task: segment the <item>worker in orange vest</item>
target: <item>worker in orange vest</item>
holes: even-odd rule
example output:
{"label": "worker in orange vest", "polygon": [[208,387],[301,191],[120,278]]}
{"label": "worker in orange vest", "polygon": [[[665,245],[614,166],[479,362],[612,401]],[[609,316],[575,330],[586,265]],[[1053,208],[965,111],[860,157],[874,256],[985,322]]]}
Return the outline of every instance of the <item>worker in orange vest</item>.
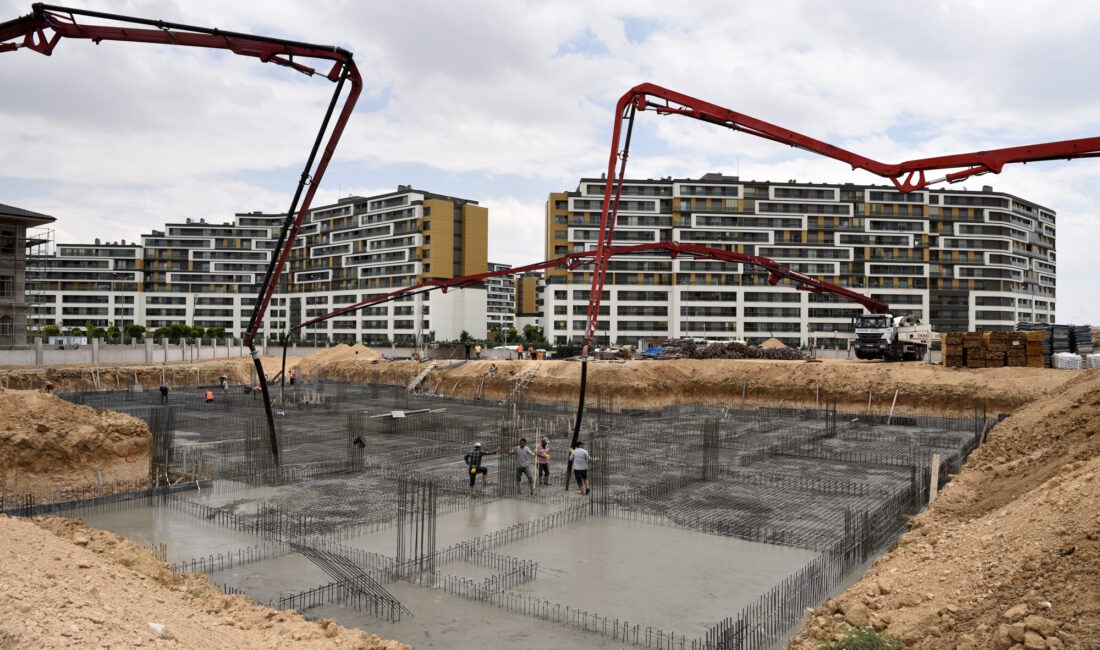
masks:
{"label": "worker in orange vest", "polygon": [[208,403],[212,403],[214,400],[214,392],[210,390],[209,390],[205,392],[205,402]]}

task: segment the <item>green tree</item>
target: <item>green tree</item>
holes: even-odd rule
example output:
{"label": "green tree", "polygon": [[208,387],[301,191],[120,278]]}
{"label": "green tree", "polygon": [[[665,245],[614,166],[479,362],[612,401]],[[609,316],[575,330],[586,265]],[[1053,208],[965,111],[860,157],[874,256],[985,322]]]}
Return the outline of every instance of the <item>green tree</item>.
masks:
{"label": "green tree", "polygon": [[192,325],[191,328],[190,337],[197,339],[202,339],[206,335],[206,331],[203,327],[196,325]]}
{"label": "green tree", "polygon": [[84,336],[84,330],[79,327],[72,327],[69,331],[69,336],[80,337]]}
{"label": "green tree", "polygon": [[180,323],[176,323],[168,327],[168,336],[171,343],[176,343],[191,336],[191,327],[185,324]]}
{"label": "green tree", "polygon": [[147,330],[145,326],[135,324],[125,325],[124,331],[127,337],[131,339],[143,339]]}
{"label": "green tree", "polygon": [[61,334],[61,328],[54,324],[49,324],[42,327],[40,331],[43,337],[60,336]]}
{"label": "green tree", "polygon": [[155,330],[153,334],[155,339],[159,341],[163,341],[164,339],[169,338],[171,333],[169,328],[165,327],[160,327]]}
{"label": "green tree", "polygon": [[225,337],[225,328],[221,327],[214,327],[206,330],[206,334],[209,338],[217,340],[223,340]]}
{"label": "green tree", "polygon": [[88,334],[89,338],[94,339],[101,339],[105,337],[108,331],[102,327],[93,325],[88,328]]}
{"label": "green tree", "polygon": [[545,347],[545,339],[543,333],[542,328],[534,325],[526,325],[523,330],[523,338],[529,345],[533,345],[537,347]]}
{"label": "green tree", "polygon": [[122,331],[120,327],[112,325],[107,328],[107,332],[106,332],[108,340],[112,342],[116,342],[120,339]]}

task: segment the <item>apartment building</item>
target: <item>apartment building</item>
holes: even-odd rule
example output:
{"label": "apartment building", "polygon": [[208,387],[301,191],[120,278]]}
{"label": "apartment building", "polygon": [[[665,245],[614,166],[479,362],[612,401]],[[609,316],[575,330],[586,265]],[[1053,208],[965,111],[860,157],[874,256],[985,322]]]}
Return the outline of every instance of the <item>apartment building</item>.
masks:
{"label": "apartment building", "polygon": [[[487,329],[508,328],[515,326],[515,285],[511,276],[503,275],[487,279],[485,283],[487,291]],[[511,265],[499,263],[489,262],[488,267],[489,272],[504,271],[511,268]]]}
{"label": "apartment building", "polygon": [[35,230],[47,226],[56,220],[52,217],[12,206],[0,204],[0,346],[23,345],[26,341],[26,330],[28,307],[25,270],[28,258],[44,241],[34,234]]}
{"label": "apartment building", "polygon": [[[59,244],[51,262],[34,271],[35,290],[55,297],[55,306],[33,315],[32,325],[56,324],[71,327],[141,324],[153,329],[178,323],[221,328],[238,337],[245,332],[274,250],[285,215],[254,212],[237,214],[231,222],[215,224],[202,219],[167,225],[142,236],[140,243]],[[312,210],[304,222],[260,331],[277,336],[295,325],[345,307],[432,279],[443,279],[487,271],[488,212],[475,202],[399,186],[397,191],[373,197],[351,197]],[[485,286],[456,291],[419,293],[353,312],[301,329],[303,340],[409,345],[434,337],[437,341],[457,339],[463,330],[482,337],[488,320]]]}
{"label": "apartment building", "polygon": [[[936,331],[1009,330],[1020,320],[1054,322],[1056,280],[1056,216],[1053,210],[1016,196],[991,190],[929,189],[903,194],[888,186],[752,181],[711,173],[696,179],[626,180],[614,233],[614,245],[669,241],[696,244],[770,258],[787,267],[886,301],[897,314],[913,314],[932,324]],[[689,337],[756,342],[775,337],[790,345],[843,345],[852,333],[852,318],[863,311],[860,306],[829,295],[798,291],[786,281],[771,287],[763,270],[746,264],[677,257],[658,252],[610,259],[597,330],[598,343],[630,344],[644,337]],[[546,210],[547,258],[596,248],[605,181],[583,178],[575,191],[550,194]],[[591,278],[591,264],[574,270],[552,269],[546,272],[545,313],[547,338],[554,343],[580,340],[584,333]]]}

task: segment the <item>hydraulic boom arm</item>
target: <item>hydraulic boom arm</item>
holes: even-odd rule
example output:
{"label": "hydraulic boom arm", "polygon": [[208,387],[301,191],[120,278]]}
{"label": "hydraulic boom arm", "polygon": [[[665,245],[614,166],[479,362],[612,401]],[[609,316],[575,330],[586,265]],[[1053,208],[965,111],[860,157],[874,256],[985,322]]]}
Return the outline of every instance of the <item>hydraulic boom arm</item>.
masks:
{"label": "hydraulic boom arm", "polygon": [[[634,118],[637,111],[651,110],[660,115],[681,115],[816,153],[889,179],[900,192],[910,192],[941,181],[956,182],[975,175],[1000,172],[1006,163],[1095,157],[1100,156],[1100,137],[1094,137],[913,160],[897,164],[886,164],[779,126],[649,83],[635,86],[618,100],[607,172],[599,238],[595,255],[584,345],[589,347],[594,339],[598,312],[607,269],[607,261],[624,180]],[[875,309],[863,301],[870,299],[844,289],[847,298],[865,305],[874,313],[885,313],[885,309]],[[958,169],[934,180],[925,179],[925,171]]]}
{"label": "hydraulic boom arm", "polygon": [[[0,53],[26,49],[50,56],[63,37],[89,40],[97,44],[107,41],[118,41],[219,49],[286,67],[312,77],[317,71],[302,61],[316,60],[332,64],[323,77],[337,84],[288,210],[243,338],[253,357],[263,395],[269,428],[272,454],[275,464],[279,463],[278,448],[268,388],[259,355],[254,341],[279,278],[316,191],[361,92],[362,81],[351,52],[341,48],[180,24],[36,3],[31,14],[0,24]],[[123,26],[77,22],[77,16],[119,23]],[[345,82],[349,87],[342,107],[337,110]]]}

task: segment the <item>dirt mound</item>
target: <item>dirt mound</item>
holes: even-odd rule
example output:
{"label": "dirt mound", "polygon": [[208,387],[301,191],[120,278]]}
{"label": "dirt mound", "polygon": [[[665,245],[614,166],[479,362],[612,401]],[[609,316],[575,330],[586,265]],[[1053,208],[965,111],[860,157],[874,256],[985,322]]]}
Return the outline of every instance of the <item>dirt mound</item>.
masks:
{"label": "dirt mound", "polygon": [[971,455],[961,472],[930,507],[915,518],[890,553],[879,559],[859,583],[817,611],[790,647],[802,649],[817,648],[820,639],[837,635],[849,625],[869,625],[904,639],[906,648],[1100,648],[1100,493],[1100,372],[1094,370],[1076,376],[1053,395],[1020,409],[990,432],[987,442]]}
{"label": "dirt mound", "polygon": [[6,541],[0,551],[0,648],[112,647],[180,647],[197,649],[342,648],[381,650],[406,650],[409,646],[338,626],[332,619],[309,623],[296,612],[281,612],[258,606],[245,596],[225,596],[201,574],[176,574],[145,550],[112,533],[86,528],[78,521],[58,519],[18,520],[0,516],[0,537]]}
{"label": "dirt mound", "polygon": [[355,369],[366,363],[376,362],[383,358],[380,352],[357,343],[353,345],[340,344],[312,354],[301,359],[296,366],[296,371],[303,379],[312,379],[322,375],[328,378],[347,378],[349,373],[354,374]]}
{"label": "dirt mound", "polygon": [[760,344],[760,347],[771,349],[787,348],[787,346],[781,341],[775,338],[770,338]]}
{"label": "dirt mound", "polygon": [[63,494],[73,489],[123,481],[147,480],[152,437],[144,421],[128,415],[76,405],[46,393],[0,389],[0,413],[5,413],[0,428],[0,470],[4,493],[21,495],[30,493],[39,498],[56,498],[59,489]]}
{"label": "dirt mound", "polygon": [[[811,406],[835,403],[843,410],[884,412],[893,405],[896,412],[971,416],[979,406],[993,413],[1010,411],[1058,389],[1075,376],[1073,371],[1021,368],[957,369],[923,363],[898,363],[827,360],[823,361],[705,360],[589,362],[587,390],[592,399],[614,401],[631,408],[651,408],[698,403],[722,406],[772,404]],[[508,396],[517,380],[533,370],[534,378],[523,395],[535,401],[576,403],[582,365],[576,361],[480,360],[454,365],[437,364],[421,382],[420,389],[456,397],[501,400]],[[426,367],[422,362],[398,361],[377,363],[357,361],[313,368],[330,378],[405,386]]]}

